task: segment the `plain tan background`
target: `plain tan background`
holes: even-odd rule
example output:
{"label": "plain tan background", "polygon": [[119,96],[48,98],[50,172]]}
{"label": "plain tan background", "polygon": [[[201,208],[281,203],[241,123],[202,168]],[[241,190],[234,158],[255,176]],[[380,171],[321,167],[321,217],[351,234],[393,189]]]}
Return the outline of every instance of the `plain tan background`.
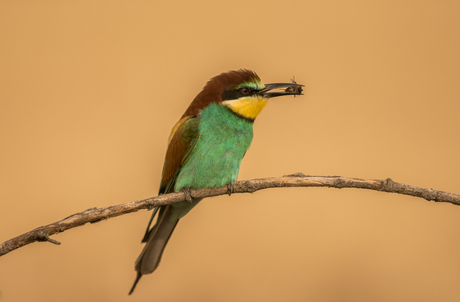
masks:
{"label": "plain tan background", "polygon": [[[255,70],[265,83],[287,81],[293,76],[305,86],[305,96],[272,100],[255,123],[255,139],[241,166],[240,179],[277,176],[299,172],[315,175],[334,175],[382,179],[388,177],[408,184],[460,193],[460,1],[182,1],[2,1],[0,5],[0,242],[91,207],[102,207],[156,196],[169,131],[209,78],[230,69],[247,68]],[[364,190],[312,188],[268,189],[252,194],[225,196],[205,200],[179,224],[156,273],[142,279],[132,297],[126,296],[135,276],[133,264],[141,249],[140,241],[151,212],[143,211],[71,230],[53,237],[63,244],[35,243],[0,257],[0,301],[460,301],[460,207],[403,196]]]}

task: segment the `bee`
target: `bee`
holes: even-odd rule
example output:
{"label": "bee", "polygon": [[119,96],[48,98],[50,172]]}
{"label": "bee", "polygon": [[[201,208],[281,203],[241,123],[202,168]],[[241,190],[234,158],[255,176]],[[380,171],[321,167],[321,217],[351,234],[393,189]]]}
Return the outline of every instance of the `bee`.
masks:
{"label": "bee", "polygon": [[[285,89],[285,92],[292,93],[296,94],[293,96],[295,97],[295,95],[300,95],[301,94],[303,90],[301,86],[297,86],[297,85],[295,86],[290,86]],[[295,80],[295,76],[293,76],[293,78],[289,80],[291,84],[297,84],[297,82]]]}

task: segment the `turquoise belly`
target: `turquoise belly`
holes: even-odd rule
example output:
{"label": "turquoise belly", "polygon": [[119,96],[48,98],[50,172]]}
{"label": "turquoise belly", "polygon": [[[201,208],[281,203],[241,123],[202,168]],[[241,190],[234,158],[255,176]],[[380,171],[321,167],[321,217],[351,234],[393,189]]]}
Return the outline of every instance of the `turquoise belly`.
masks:
{"label": "turquoise belly", "polygon": [[200,113],[199,132],[201,136],[195,148],[186,164],[182,168],[177,178],[174,190],[177,192],[185,188],[198,189],[215,187],[219,187],[236,182],[242,158],[251,144],[253,136],[253,124],[237,116],[221,105],[212,104]]}

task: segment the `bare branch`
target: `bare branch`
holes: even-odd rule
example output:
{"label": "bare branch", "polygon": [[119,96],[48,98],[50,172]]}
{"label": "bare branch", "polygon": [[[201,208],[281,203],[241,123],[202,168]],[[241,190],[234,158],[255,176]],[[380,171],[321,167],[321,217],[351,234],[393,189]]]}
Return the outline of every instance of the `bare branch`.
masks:
{"label": "bare branch", "polygon": [[[144,209],[151,209],[154,207],[186,201],[191,197],[196,198],[204,198],[227,194],[229,193],[229,186],[224,186],[219,188],[195,190],[190,190],[186,192],[173,193],[150,198],[133,202],[111,206],[103,208],[91,208],[79,213],[74,214],[64,219],[48,225],[39,227],[33,230],[4,242],[0,246],[0,256],[4,255],[16,249],[28,244],[38,241],[47,241],[59,245],[59,242],[48,237],[50,236],[88,223],[92,223]],[[233,193],[252,193],[256,191],[269,188],[286,187],[317,187],[346,188],[360,188],[407,195],[424,198],[429,201],[444,202],[460,205],[460,195],[431,189],[427,189],[399,183],[393,181],[389,178],[382,180],[370,180],[355,178],[349,178],[337,176],[310,176],[299,173],[280,177],[257,179],[240,181],[233,185],[230,192]]]}

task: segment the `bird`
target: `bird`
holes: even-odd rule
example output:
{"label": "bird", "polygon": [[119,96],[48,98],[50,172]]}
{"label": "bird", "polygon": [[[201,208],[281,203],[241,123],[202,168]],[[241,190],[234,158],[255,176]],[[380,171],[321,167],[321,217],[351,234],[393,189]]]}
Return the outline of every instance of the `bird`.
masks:
{"label": "bird", "polygon": [[[135,263],[136,278],[128,295],[131,295],[142,276],[154,272],[158,266],[165,248],[178,222],[182,218],[199,203],[202,199],[191,199],[190,190],[227,186],[230,194],[237,179],[241,162],[253,139],[253,124],[256,118],[264,108],[270,98],[289,95],[297,95],[302,94],[302,85],[295,83],[276,83],[264,85],[258,75],[253,71],[246,69],[239,69],[222,73],[210,79],[199,94],[195,97],[170,133],[160,184],[159,195],[164,194],[183,191],[189,201],[156,207],[153,212],[142,241],[145,245]],[[158,211],[158,217],[155,224],[150,227]]]}

